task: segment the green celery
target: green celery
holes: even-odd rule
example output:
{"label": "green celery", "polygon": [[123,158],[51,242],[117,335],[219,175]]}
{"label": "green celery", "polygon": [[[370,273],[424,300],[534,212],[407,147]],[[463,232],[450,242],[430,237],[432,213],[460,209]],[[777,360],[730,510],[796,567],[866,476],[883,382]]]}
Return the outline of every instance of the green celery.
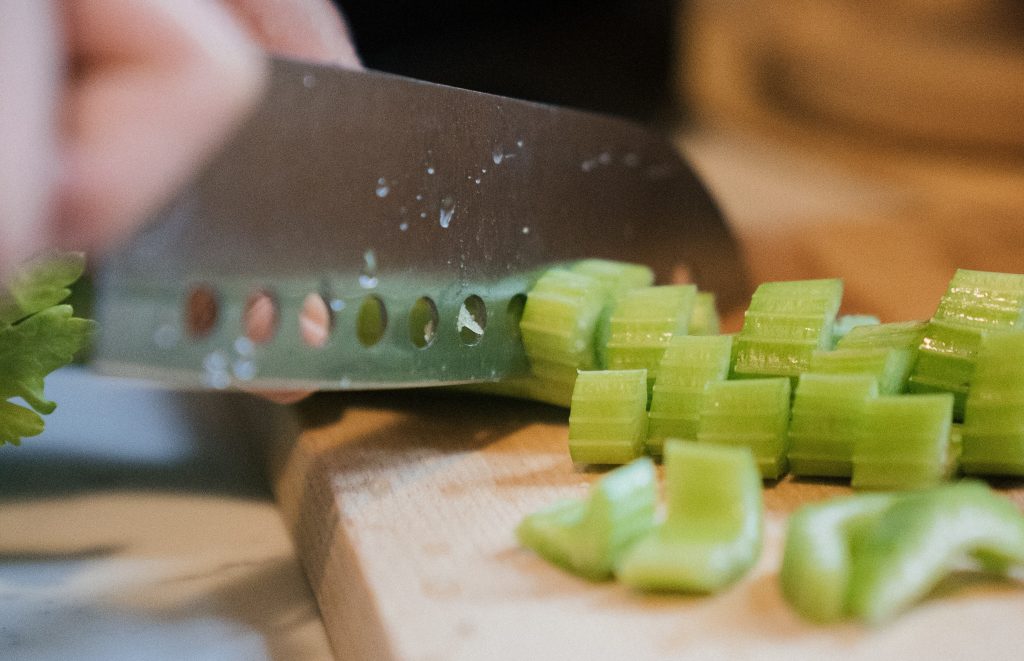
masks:
{"label": "green celery", "polygon": [[837,341],[836,348],[844,349],[849,348],[885,348],[906,349],[916,352],[921,344],[928,325],[928,321],[903,321],[853,327]]}
{"label": "green celery", "polygon": [[787,470],[788,430],[790,411],[790,381],[787,377],[758,379],[717,381],[708,384],[700,411],[697,438],[700,443],[746,446],[753,452],[763,477],[767,479],[777,479]]}
{"label": "green celery", "polygon": [[580,371],[576,380],[569,414],[569,450],[573,462],[593,464],[623,464],[639,457],[642,453],[646,437],[646,425],[647,378],[645,370],[625,370]]}
{"label": "green celery", "polygon": [[979,349],[972,385],[966,400],[962,439],[961,463],[965,473],[977,475],[1009,475],[1024,476],[1024,331],[990,335],[984,338]]}
{"label": "green celery", "polygon": [[853,540],[863,535],[865,531],[875,525],[883,513],[896,499],[890,494],[860,494],[802,506],[790,517],[787,527],[780,578],[783,595],[793,608],[806,619],[818,623],[830,623],[844,619],[848,613],[847,605],[853,560]]}
{"label": "green celery", "polygon": [[717,309],[715,295],[711,292],[698,291],[695,300],[688,330],[689,335],[718,335],[720,331],[720,319]]}
{"label": "green celery", "polygon": [[981,483],[967,481],[902,496],[858,539],[851,569],[848,608],[851,616],[875,623],[889,619],[929,593],[943,577],[958,567],[964,559],[974,558],[985,571],[1001,573],[1011,567],[1024,564],[1024,517],[1016,506]]}
{"label": "green celery", "polygon": [[911,392],[952,392],[955,397],[954,416],[962,421],[967,393],[973,377],[976,353],[984,335],[1024,329],[1024,275],[986,272],[959,269],[954,275],[925,333],[910,381]]}
{"label": "green celery", "polygon": [[642,458],[609,472],[594,484],[585,500],[563,500],[526,517],[517,528],[516,535],[522,545],[533,550],[552,563],[590,580],[600,580],[609,578],[616,563],[633,542],[653,528],[656,498],[655,467],[649,458]]}
{"label": "green celery", "polygon": [[852,462],[855,445],[863,430],[867,402],[878,395],[877,379],[867,374],[821,374],[809,372],[800,375],[793,402],[789,433],[790,445],[788,455],[791,473],[802,476],[850,477],[852,473]]}
{"label": "green celery", "polygon": [[827,374],[869,374],[877,379],[879,394],[898,394],[906,391],[908,379],[913,365],[914,353],[910,349],[880,348],[839,348],[829,351],[813,351],[808,366],[808,372]]}
{"label": "green celery", "polygon": [[706,593],[718,591],[740,579],[754,564],[760,552],[763,532],[763,510],[761,480],[752,455],[748,449],[670,440],[664,446],[665,482],[668,515],[662,524],[636,542],[623,557],[614,573],[624,583],[637,589]]}
{"label": "green celery", "polygon": [[646,369],[648,377],[649,394],[656,378],[661,357],[673,336],[686,334],[697,291],[695,285],[667,285],[632,289],[619,294],[612,309],[608,324],[608,337],[603,350],[607,369]]}
{"label": "green celery", "polygon": [[724,380],[728,373],[732,342],[732,337],[727,335],[680,335],[672,338],[660,362],[658,376],[654,384],[648,420],[647,450],[659,456],[666,438],[678,438],[682,440],[696,440],[701,406],[707,385],[712,382]]}
{"label": "green celery", "polygon": [[855,328],[866,326],[876,326],[880,324],[879,318],[871,315],[854,314],[838,316],[833,328],[832,344],[832,348],[835,348],[839,341]]}
{"label": "green celery", "polygon": [[564,406],[568,405],[578,369],[594,369],[597,364],[594,342],[597,325],[607,297],[606,287],[598,280],[589,276],[554,267],[543,274],[528,294],[520,324],[521,335],[525,351],[531,366],[531,379],[542,383],[520,385],[519,390],[524,393],[543,392],[544,400]]}
{"label": "green celery", "polygon": [[934,485],[944,478],[949,466],[949,451],[953,398],[949,393],[879,396],[868,401],[864,418],[863,433],[855,445],[853,456],[852,484],[855,488],[881,490],[911,489]]}
{"label": "green celery", "polygon": [[744,324],[735,341],[733,373],[738,376],[786,376],[794,378],[806,369],[812,352],[817,349],[826,349],[832,346],[833,329],[842,295],[842,281],[837,279],[763,283],[758,287],[745,314]]}

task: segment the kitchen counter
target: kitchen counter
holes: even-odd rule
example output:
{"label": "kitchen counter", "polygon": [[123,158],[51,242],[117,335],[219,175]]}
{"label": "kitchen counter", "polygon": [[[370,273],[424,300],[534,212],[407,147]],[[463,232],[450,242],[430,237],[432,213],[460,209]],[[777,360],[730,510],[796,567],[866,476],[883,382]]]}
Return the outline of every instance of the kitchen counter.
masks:
{"label": "kitchen counter", "polygon": [[42,436],[25,440],[21,447],[0,446],[0,656],[4,661],[198,659],[325,659],[331,657],[317,609],[273,500],[248,449],[251,422],[233,415],[244,396],[176,394],[109,380],[73,368],[55,373],[47,382],[47,394],[59,403]]}

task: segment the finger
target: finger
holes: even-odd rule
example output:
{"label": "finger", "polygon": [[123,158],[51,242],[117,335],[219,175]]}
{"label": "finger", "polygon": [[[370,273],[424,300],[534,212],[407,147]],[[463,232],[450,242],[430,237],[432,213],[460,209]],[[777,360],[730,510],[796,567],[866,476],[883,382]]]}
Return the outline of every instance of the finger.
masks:
{"label": "finger", "polygon": [[61,54],[58,39],[58,13],[53,3],[36,0],[11,0],[4,3],[0,25],[0,161],[0,281],[18,263],[42,247],[48,236],[44,223],[49,214],[57,168],[57,146],[56,115]]}
{"label": "finger", "polygon": [[327,0],[222,0],[249,32],[251,36],[269,52],[295,58],[334,63],[347,68],[358,69],[362,67],[345,21],[332,3]]}
{"label": "finger", "polygon": [[84,249],[103,248],[129,231],[200,165],[256,100],[265,78],[265,63],[259,52],[223,8],[203,0],[78,0],[64,4],[73,66],[65,106],[64,168],[57,228],[62,244]]}

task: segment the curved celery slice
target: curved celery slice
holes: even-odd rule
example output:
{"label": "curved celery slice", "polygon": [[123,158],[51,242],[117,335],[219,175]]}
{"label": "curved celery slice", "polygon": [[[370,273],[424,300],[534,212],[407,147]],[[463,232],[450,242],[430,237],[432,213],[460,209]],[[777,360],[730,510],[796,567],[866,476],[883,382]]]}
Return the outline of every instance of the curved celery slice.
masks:
{"label": "curved celery slice", "polygon": [[883,348],[908,349],[914,352],[918,350],[927,328],[928,321],[916,321],[894,322],[881,324],[865,325],[853,327],[837,341],[836,348],[844,349],[849,348]]}
{"label": "curved celery slice", "polygon": [[855,444],[863,431],[865,413],[868,401],[879,394],[876,379],[868,374],[839,375],[808,372],[801,375],[794,396],[789,431],[790,445],[788,455],[791,473],[803,476],[849,477],[852,473],[852,462]]}
{"label": "curved celery slice", "polygon": [[880,394],[897,394],[906,391],[908,378],[913,365],[914,353],[910,349],[880,348],[840,348],[830,351],[813,351],[808,366],[808,372],[831,374],[871,374],[878,382],[878,389]]}
{"label": "curved celery slice", "polygon": [[586,500],[563,500],[526,517],[517,528],[516,535],[522,545],[533,550],[552,563],[591,580],[601,580],[611,576],[614,565],[629,546],[653,527],[656,497],[655,469],[650,459],[642,458],[609,472],[593,485]]}
{"label": "curved celery slice", "polygon": [[966,400],[964,424],[962,430],[962,468],[966,474],[1000,474],[1024,476],[1024,333],[1007,333],[987,336],[982,342],[978,352],[975,371],[970,391]]}
{"label": "curved celery slice", "polygon": [[645,442],[647,421],[646,417],[647,381],[646,370],[626,370],[580,371],[573,392],[569,420],[569,450],[573,462],[596,464],[624,464],[640,456]]}
{"label": "curved celery slice", "polygon": [[689,335],[718,335],[720,331],[720,319],[717,309],[715,295],[711,292],[698,291],[695,298],[688,331]]}
{"label": "curved celery slice", "polygon": [[665,439],[672,438],[695,441],[697,437],[700,410],[707,385],[712,382],[724,380],[728,373],[732,342],[732,336],[714,335],[702,336],[682,335],[672,338],[660,362],[657,380],[655,381],[648,418],[647,449],[653,454],[660,455]]}
{"label": "curved celery slice", "polygon": [[739,376],[795,376],[806,370],[812,352],[817,349],[826,349],[832,346],[833,329],[843,290],[842,281],[837,279],[762,283],[757,289],[746,312],[743,326],[735,341],[733,372]]}
{"label": "curved celery slice", "polygon": [[976,353],[984,335],[1024,329],[1024,275],[985,272],[960,269],[954,275],[926,331],[910,381],[911,392],[952,392],[955,397],[955,414],[958,421],[963,418],[966,396],[973,377]]}
{"label": "curved celery slice", "polygon": [[928,491],[905,495],[892,505],[858,541],[852,565],[848,606],[852,616],[872,622],[880,622],[905,609],[924,596],[965,558],[972,557],[980,561],[983,569],[1000,572],[1012,565],[1024,565],[1024,518],[1014,505],[981,483],[963,482]]}
{"label": "curved celery slice", "polygon": [[839,341],[855,328],[866,326],[876,326],[880,324],[880,320],[876,317],[871,315],[852,314],[838,316],[833,327],[832,342],[832,348],[835,348]]}
{"label": "curved celery slice", "polygon": [[627,585],[644,590],[664,590],[705,593],[723,589],[740,578],[752,567],[760,553],[763,523],[763,510],[761,480],[750,450],[671,440],[665,444],[664,455],[668,516],[661,525],[638,541],[624,556],[615,571],[618,578]]}
{"label": "curved celery slice", "polygon": [[604,353],[607,368],[616,370],[631,369],[646,369],[648,376],[648,392],[650,392],[656,378],[660,361],[669,342],[674,335],[686,335],[697,292],[695,285],[666,285],[633,289],[620,294],[616,300],[608,322],[608,338],[605,344]]}
{"label": "curved celery slice", "polygon": [[852,484],[855,488],[888,490],[909,489],[934,485],[944,478],[949,462],[950,429],[952,420],[953,396],[948,393],[925,395],[900,395],[880,396],[868,401],[864,418],[863,434],[855,446],[853,457]]}
{"label": "curved celery slice", "polygon": [[790,411],[790,379],[772,378],[712,382],[707,385],[700,412],[697,437],[698,442],[748,447],[753,453],[763,478],[776,479],[785,473],[787,468],[788,430]]}
{"label": "curved celery slice", "polygon": [[791,516],[788,524],[780,576],[783,595],[793,608],[805,618],[818,623],[836,622],[846,617],[853,549],[853,539],[861,536],[878,521],[883,512],[895,501],[895,497],[888,494],[862,494],[804,506]]}

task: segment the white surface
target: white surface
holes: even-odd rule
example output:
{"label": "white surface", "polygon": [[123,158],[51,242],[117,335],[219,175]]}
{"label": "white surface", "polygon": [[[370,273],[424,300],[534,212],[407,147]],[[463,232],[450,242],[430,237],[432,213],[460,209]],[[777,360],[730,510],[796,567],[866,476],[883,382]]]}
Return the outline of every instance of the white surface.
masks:
{"label": "white surface", "polygon": [[0,446],[0,658],[5,660],[96,659],[321,659],[330,655],[318,612],[275,506],[248,456],[247,438],[260,421],[240,420],[237,396],[168,393],[103,379],[75,369],[54,374],[47,382],[47,394],[59,403],[43,436],[25,440],[21,447]]}

